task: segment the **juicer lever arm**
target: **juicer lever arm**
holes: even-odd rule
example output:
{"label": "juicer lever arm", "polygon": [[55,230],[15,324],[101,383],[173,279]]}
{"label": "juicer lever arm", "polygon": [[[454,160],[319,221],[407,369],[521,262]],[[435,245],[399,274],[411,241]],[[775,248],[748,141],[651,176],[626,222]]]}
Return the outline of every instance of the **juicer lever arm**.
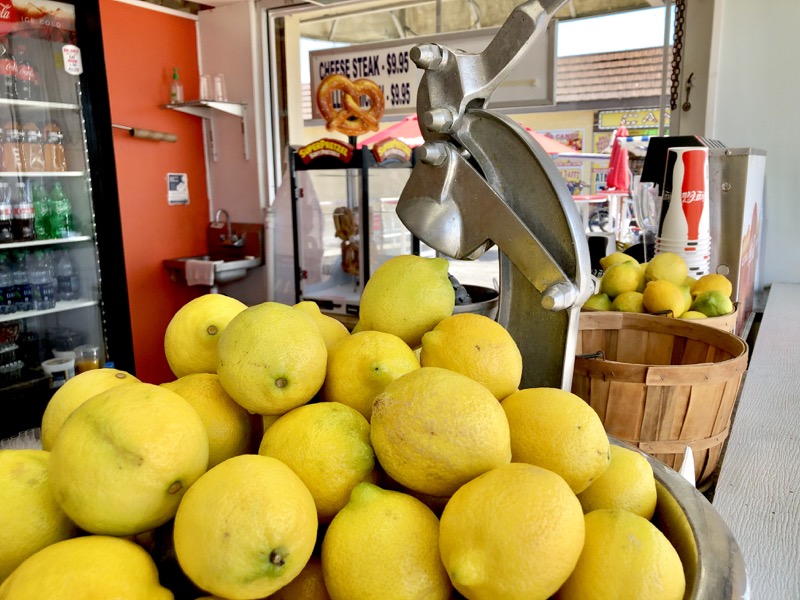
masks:
{"label": "juicer lever arm", "polygon": [[418,92],[417,109],[423,137],[427,140],[437,138],[436,134],[456,134],[466,108],[483,108],[492,93],[531,46],[542,31],[546,29],[551,18],[568,0],[529,0],[515,9],[483,52],[476,54],[453,50],[434,43],[416,46],[411,49],[410,57],[418,67],[425,70]]}

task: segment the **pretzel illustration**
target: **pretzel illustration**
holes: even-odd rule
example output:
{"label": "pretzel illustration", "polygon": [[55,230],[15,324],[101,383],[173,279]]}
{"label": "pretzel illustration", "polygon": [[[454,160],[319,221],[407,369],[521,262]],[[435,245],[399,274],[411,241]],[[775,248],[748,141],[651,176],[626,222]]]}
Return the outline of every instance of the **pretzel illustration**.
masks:
{"label": "pretzel illustration", "polygon": [[[379,122],[383,114],[385,101],[379,86],[369,79],[359,79],[351,82],[347,77],[339,74],[332,74],[324,78],[317,91],[317,105],[326,123],[326,128],[330,131],[337,131],[349,136],[357,136],[370,131],[377,131]],[[342,97],[342,107],[339,111],[333,107],[333,93],[340,90]],[[369,108],[365,110],[360,105],[360,96],[366,96],[369,101]]]}

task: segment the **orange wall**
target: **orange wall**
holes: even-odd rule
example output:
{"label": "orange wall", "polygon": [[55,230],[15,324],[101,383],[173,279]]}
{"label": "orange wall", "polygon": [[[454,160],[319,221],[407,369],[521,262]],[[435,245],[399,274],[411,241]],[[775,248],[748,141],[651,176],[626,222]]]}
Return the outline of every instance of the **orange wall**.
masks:
{"label": "orange wall", "polygon": [[[177,134],[177,143],[157,142],[130,137],[127,131],[114,128],[114,147],[122,220],[123,239],[133,333],[136,376],[143,381],[156,384],[174,379],[164,356],[163,337],[170,318],[184,304],[205,290],[170,281],[169,273],[162,266],[162,259],[206,253],[205,231],[209,218],[203,145],[202,123],[199,118],[159,107],[168,101],[170,77],[174,66],[178,66],[187,99],[197,96],[199,75],[195,21],[109,0],[101,0],[100,7],[112,120],[116,124]],[[168,206],[166,177],[169,172],[188,174],[190,204],[182,206]]]}

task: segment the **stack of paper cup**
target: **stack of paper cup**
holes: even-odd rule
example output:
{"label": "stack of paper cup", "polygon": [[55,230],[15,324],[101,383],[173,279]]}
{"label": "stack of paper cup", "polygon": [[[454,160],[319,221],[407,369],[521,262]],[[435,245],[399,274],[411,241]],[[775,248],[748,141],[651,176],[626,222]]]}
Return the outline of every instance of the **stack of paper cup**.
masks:
{"label": "stack of paper cup", "polygon": [[689,268],[689,274],[695,278],[709,273],[711,244],[708,192],[708,149],[704,147],[675,147],[669,149],[668,153],[659,231],[656,241],[656,254],[670,252],[681,256]]}

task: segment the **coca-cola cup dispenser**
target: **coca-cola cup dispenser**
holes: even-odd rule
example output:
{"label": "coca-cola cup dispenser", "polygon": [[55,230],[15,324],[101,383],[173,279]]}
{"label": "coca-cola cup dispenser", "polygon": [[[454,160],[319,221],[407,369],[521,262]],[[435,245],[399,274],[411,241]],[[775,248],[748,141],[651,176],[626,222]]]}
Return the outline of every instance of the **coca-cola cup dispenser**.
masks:
{"label": "coca-cola cup dispenser", "polygon": [[[653,182],[662,197],[662,215],[664,215],[663,202],[666,192],[668,151],[678,148],[702,148],[707,152],[708,176],[704,201],[704,214],[708,217],[710,271],[726,275],[733,285],[732,300],[737,304],[737,320],[734,332],[742,335],[752,314],[754,294],[761,288],[757,276],[763,221],[762,213],[764,200],[766,165],[766,151],[749,147],[729,148],[719,141],[698,136],[650,137],[640,182]],[[675,199],[673,186],[670,199]]]}

